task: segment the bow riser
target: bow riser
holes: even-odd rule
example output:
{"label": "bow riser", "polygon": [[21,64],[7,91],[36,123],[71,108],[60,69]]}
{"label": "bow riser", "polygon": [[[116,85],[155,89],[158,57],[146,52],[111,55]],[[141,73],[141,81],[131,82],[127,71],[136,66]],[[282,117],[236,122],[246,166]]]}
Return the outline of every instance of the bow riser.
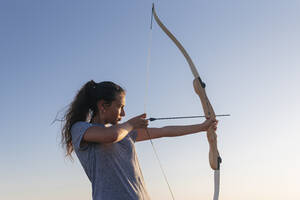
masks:
{"label": "bow riser", "polygon": [[195,78],[193,82],[194,90],[199,97],[201,101],[201,102],[206,118],[216,118],[215,113],[206,94],[205,88],[201,85],[203,85],[203,83],[200,78]]}
{"label": "bow riser", "polygon": [[[205,115],[205,116],[208,120],[208,118],[214,119],[216,118],[215,113],[206,94],[205,88],[201,86],[203,85],[201,79],[196,78],[193,82],[194,89],[198,96],[199,96]],[[219,154],[217,146],[217,136],[215,132],[212,128],[209,128],[208,132],[207,130],[207,138],[209,142],[209,148],[210,146],[209,155],[209,161],[211,168],[215,170],[219,169]]]}

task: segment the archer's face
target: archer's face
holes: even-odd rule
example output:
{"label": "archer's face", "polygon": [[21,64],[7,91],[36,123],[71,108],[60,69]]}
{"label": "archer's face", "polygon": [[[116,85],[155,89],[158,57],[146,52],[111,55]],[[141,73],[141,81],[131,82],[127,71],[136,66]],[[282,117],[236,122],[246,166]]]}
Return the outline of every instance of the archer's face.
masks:
{"label": "archer's face", "polygon": [[124,108],[125,104],[125,94],[123,93],[121,93],[116,96],[116,100],[113,101],[110,106],[106,107],[105,110],[105,122],[113,125],[118,124],[119,120],[120,122],[123,116],[124,118],[125,114]]}

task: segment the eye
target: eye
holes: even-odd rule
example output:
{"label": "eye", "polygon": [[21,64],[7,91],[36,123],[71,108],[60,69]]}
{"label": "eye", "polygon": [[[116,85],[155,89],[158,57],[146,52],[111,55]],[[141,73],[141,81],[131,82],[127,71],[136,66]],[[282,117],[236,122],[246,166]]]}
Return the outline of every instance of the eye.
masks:
{"label": "eye", "polygon": [[124,106],[125,107],[123,104],[120,108],[122,109],[120,110],[124,110]]}

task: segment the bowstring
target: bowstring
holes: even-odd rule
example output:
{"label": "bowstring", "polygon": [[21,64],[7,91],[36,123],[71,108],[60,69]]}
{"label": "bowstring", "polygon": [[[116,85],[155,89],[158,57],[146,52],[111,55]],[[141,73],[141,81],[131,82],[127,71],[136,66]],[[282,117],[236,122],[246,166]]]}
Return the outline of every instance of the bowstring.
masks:
{"label": "bowstring", "polygon": [[[144,104],[144,113],[146,113],[146,107],[148,99],[149,84],[150,70],[151,57],[152,43],[152,38],[153,30],[152,32],[153,22],[153,10],[151,13],[151,20],[149,37],[148,52],[147,56],[146,73],[145,93]],[[150,141],[155,156],[159,164],[160,169],[163,175],[165,181],[168,187],[168,188],[173,200],[175,200],[175,198],[170,185],[163,167],[158,155],[157,151],[149,133],[148,128],[145,129]]]}

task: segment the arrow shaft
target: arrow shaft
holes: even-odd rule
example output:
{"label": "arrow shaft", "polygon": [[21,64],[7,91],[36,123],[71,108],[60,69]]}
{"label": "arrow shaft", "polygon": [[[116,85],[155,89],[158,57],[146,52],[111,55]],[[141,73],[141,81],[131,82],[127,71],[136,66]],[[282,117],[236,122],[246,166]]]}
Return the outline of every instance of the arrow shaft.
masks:
{"label": "arrow shaft", "polygon": [[[200,115],[198,116],[180,116],[172,117],[156,118],[148,118],[147,120],[153,121],[158,120],[163,120],[176,119],[180,119],[195,118],[203,118],[206,116],[204,115]],[[223,114],[219,115],[216,115],[216,117],[226,117],[231,115],[229,114]]]}

